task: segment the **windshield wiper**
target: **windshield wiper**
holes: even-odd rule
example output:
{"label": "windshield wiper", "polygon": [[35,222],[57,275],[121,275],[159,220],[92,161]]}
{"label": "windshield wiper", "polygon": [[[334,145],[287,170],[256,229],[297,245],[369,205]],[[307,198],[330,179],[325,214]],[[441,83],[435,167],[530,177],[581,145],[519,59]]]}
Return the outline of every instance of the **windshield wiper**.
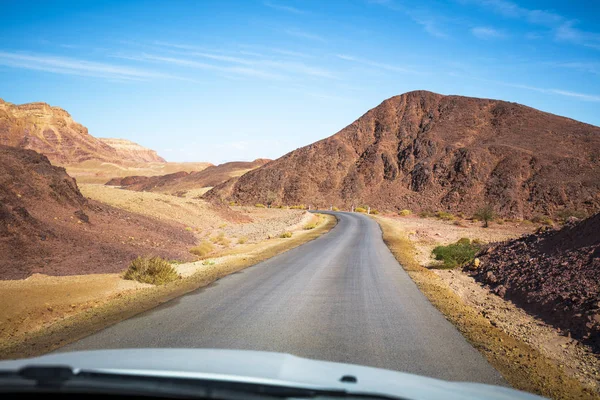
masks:
{"label": "windshield wiper", "polygon": [[256,400],[290,398],[306,398],[325,397],[346,398],[351,397],[374,398],[380,399],[383,397],[363,394],[351,394],[342,389],[324,389],[302,388],[259,383],[237,382],[233,381],[183,377],[149,376],[121,373],[75,370],[70,367],[57,365],[58,366],[29,366],[17,371],[0,371],[0,393],[21,392],[60,392],[132,395],[156,397],[220,399],[231,400],[238,400],[245,399]]}

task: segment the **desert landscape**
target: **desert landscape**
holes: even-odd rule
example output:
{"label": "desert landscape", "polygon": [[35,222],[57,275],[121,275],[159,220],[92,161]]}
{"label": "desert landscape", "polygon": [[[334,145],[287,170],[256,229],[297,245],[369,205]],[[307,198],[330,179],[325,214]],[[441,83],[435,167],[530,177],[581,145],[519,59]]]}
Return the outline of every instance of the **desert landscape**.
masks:
{"label": "desert landscape", "polygon": [[[600,335],[599,303],[600,197],[600,129],[513,103],[415,91],[388,99],[337,134],[273,160],[261,159],[213,165],[205,162],[169,163],[152,150],[123,139],[97,139],[61,109],[41,102],[17,106],[0,101],[0,300],[5,306],[0,314],[0,356],[41,354],[60,347],[321,236],[333,228],[339,211],[368,215],[381,225],[385,243],[428,298],[514,387],[558,398],[597,398],[600,386],[598,342]],[[491,331],[482,336],[481,324]]]}

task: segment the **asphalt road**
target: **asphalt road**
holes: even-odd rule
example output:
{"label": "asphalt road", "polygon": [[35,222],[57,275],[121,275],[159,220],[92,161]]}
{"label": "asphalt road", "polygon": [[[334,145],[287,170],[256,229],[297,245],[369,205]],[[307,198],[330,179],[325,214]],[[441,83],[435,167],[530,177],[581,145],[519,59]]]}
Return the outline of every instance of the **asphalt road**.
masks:
{"label": "asphalt road", "polygon": [[450,380],[472,381],[495,384],[504,384],[500,375],[425,298],[394,258],[382,240],[380,229],[376,222],[363,215],[346,213],[335,213],[339,221],[336,227],[320,238],[202,288],[60,349],[64,351],[113,348],[170,347],[186,348],[190,347],[244,349],[283,352],[316,359],[358,364],[396,370]]}

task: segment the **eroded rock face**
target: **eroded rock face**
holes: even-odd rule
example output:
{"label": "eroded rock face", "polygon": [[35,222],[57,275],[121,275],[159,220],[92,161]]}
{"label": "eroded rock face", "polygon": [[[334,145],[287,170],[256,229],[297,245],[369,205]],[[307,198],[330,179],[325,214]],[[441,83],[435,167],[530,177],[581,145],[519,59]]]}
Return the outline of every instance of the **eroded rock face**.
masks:
{"label": "eroded rock face", "polygon": [[205,197],[251,204],[266,201],[265,197],[275,193],[279,204],[310,204],[316,207],[328,207],[332,204],[344,208],[360,204],[388,210],[410,209],[416,211],[441,209],[457,212],[471,213],[485,204],[492,204],[499,215],[507,217],[529,217],[535,214],[552,214],[563,208],[585,210],[589,213],[600,210],[600,128],[536,110],[522,105],[495,100],[441,95],[424,91],[415,91],[388,99],[333,136],[294,151],[231,182],[215,187]]}
{"label": "eroded rock face", "polygon": [[87,128],[73,120],[68,112],[58,107],[54,107],[42,102],[15,105],[0,100],[0,145],[5,145],[34,150],[47,156],[51,162],[63,165],[78,163],[89,160],[98,160],[116,163],[137,162],[166,162],[153,151],[126,140],[113,139],[112,144],[96,138],[89,134]]}
{"label": "eroded rock face", "polygon": [[100,138],[99,140],[115,149],[119,157],[126,160],[135,160],[141,162],[159,162],[164,163],[166,161],[156,153],[156,151],[149,149],[129,140],[122,139]]}

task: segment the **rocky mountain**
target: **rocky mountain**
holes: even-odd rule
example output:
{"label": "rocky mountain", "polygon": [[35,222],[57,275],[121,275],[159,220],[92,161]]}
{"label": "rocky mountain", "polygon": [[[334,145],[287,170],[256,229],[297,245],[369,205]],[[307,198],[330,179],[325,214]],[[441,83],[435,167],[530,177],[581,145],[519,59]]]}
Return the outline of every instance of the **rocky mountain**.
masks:
{"label": "rocky mountain", "polygon": [[119,158],[125,160],[134,160],[138,162],[155,162],[164,163],[167,161],[161,157],[153,150],[149,149],[129,140],[108,138],[99,138],[100,141],[115,149]]}
{"label": "rocky mountain", "polygon": [[201,171],[185,172],[180,172],[158,176],[130,176],[122,178],[116,178],[112,179],[106,183],[107,185],[120,186],[126,189],[137,191],[153,191],[172,194],[182,194],[192,190],[216,186],[232,178],[238,177],[248,172],[264,165],[271,160],[265,159],[258,159],[251,162],[231,162],[225,163],[215,166],[210,166]]}
{"label": "rocky mountain", "polygon": [[58,107],[54,107],[41,102],[16,105],[0,100],[0,144],[34,150],[47,156],[52,162],[63,165],[79,163],[89,160],[97,160],[116,163],[157,161],[164,162],[155,152],[128,141],[122,140],[104,140],[98,139],[89,134],[87,128],[74,121],[68,112]]}
{"label": "rocky mountain", "polygon": [[590,341],[593,346],[600,350],[600,213],[582,221],[570,221],[560,230],[548,229],[503,243],[492,244],[479,255],[480,265],[476,269],[473,264],[464,268],[478,280],[490,286],[495,293],[510,300],[539,317],[558,327],[569,331],[573,336]]}
{"label": "rocky mountain", "polygon": [[184,226],[162,222],[114,208],[85,198],[80,192],[74,179],[67,174],[64,168],[51,165],[47,157],[34,151],[0,145],[0,279],[22,279],[34,273],[41,273],[49,275],[62,275],[119,272],[125,269],[130,261],[139,255],[160,255],[169,259],[191,259],[188,249],[197,242],[192,233],[186,231]]}
{"label": "rocky mountain", "polygon": [[414,91],[388,99],[333,136],[291,152],[280,158],[242,176],[238,180],[224,183],[206,193],[204,197],[253,204],[271,199],[280,204],[309,204],[315,207],[337,206],[343,208],[363,204],[386,210],[410,209],[414,211],[437,210],[470,213],[485,204],[491,204],[500,215],[509,217],[529,217],[537,213],[551,215],[562,209],[584,210],[590,213],[600,209],[600,128],[517,104],[496,100],[441,95],[425,91]]}

